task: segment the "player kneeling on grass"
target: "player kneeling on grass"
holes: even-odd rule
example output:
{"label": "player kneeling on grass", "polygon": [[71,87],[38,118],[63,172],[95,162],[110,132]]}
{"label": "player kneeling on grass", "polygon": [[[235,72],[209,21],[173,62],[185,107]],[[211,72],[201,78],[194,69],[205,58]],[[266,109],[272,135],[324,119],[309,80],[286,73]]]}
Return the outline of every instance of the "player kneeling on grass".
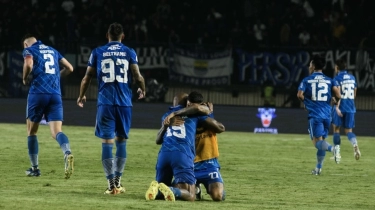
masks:
{"label": "player kneeling on grass", "polygon": [[[218,147],[217,136],[215,131],[199,123],[196,133],[195,140],[195,145],[196,155],[194,161],[194,172],[196,179],[196,200],[203,200],[202,187],[203,186],[205,187],[206,191],[214,201],[221,201],[225,200],[225,194],[223,180],[220,171],[220,165],[218,161],[219,153]],[[210,112],[209,116],[214,119],[213,112],[213,104],[209,102],[202,105],[208,105]],[[178,121],[175,121],[171,126],[179,126]],[[182,111],[181,109],[181,115],[187,114]]]}
{"label": "player kneeling on grass", "polygon": [[[223,125],[215,120],[207,116],[197,115],[197,113],[203,113],[208,114],[209,110],[207,106],[202,106],[198,105],[202,102],[203,96],[197,92],[192,92],[188,97],[188,103],[192,103],[192,107],[185,108],[191,111],[184,110],[185,115],[181,117],[185,120],[180,126],[172,126],[171,120],[178,120],[178,118],[174,118],[174,116],[179,116],[186,103],[183,99],[186,97],[186,94],[180,94],[175,97],[174,104],[178,101],[178,105],[170,108],[170,111],[165,114],[162,119],[163,124],[161,129],[159,131],[156,142],[158,144],[162,144],[158,157],[156,169],[156,181],[153,181],[146,193],[146,200],[153,200],[159,198],[159,190],[166,200],[174,201],[176,199],[191,201],[195,201],[195,178],[193,169],[194,167],[193,163],[195,155],[195,134],[198,123],[203,123],[217,131],[222,133],[225,129]],[[167,187],[173,184],[171,183],[174,177],[173,187]],[[203,111],[204,108],[206,112]]]}
{"label": "player kneeling on grass", "polygon": [[[203,200],[202,191],[201,185],[205,185],[206,191],[214,201],[221,201],[225,200],[225,194],[223,181],[222,177],[220,173],[220,165],[218,161],[219,153],[217,136],[215,131],[208,128],[200,124],[197,129],[195,142],[196,154],[194,161],[194,170],[195,176],[197,180],[196,189],[196,196],[197,200]],[[211,113],[208,115],[213,119],[213,108],[212,103],[208,103],[210,107]]]}

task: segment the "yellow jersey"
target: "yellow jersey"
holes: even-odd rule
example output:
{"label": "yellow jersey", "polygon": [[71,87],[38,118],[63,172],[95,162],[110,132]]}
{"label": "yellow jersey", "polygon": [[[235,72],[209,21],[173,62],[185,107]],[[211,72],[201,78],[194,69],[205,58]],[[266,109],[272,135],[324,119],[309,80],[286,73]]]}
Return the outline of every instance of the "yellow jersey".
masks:
{"label": "yellow jersey", "polygon": [[195,144],[196,154],[194,161],[194,163],[202,161],[211,159],[216,158],[219,156],[217,137],[216,133],[213,132],[209,130],[205,130],[204,128],[200,127],[201,128],[197,128],[195,140]]}

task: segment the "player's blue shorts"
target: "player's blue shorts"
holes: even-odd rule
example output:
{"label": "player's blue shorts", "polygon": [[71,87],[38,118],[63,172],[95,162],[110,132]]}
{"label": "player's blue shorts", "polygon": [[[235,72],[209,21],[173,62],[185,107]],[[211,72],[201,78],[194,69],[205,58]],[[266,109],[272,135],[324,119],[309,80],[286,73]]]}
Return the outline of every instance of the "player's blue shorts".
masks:
{"label": "player's blue shorts", "polygon": [[330,119],[311,118],[308,120],[309,124],[308,130],[311,138],[312,140],[314,136],[316,138],[317,138],[322,136],[324,140],[328,135],[330,123]]}
{"label": "player's blue shorts", "polygon": [[334,111],[333,109],[332,114],[332,124],[334,124],[336,126],[342,127],[350,129],[355,127],[355,113],[344,113],[343,111],[343,117],[339,117],[335,109]]}
{"label": "player's blue shorts", "polygon": [[216,168],[208,168],[200,170],[196,170],[194,171],[196,179],[196,183],[198,184],[202,183],[205,187],[206,188],[206,192],[209,194],[211,192],[208,192],[209,186],[211,183],[215,183],[218,182],[223,183],[223,180],[219,170],[219,168],[214,167]]}
{"label": "player's blue shorts", "polygon": [[163,151],[159,153],[156,166],[156,181],[161,182],[169,186],[171,185],[172,179],[174,179],[173,183],[175,184],[182,183],[186,183],[192,185],[196,183],[196,180],[194,174],[194,168],[193,159],[188,157],[187,155],[179,151],[173,151],[165,152]]}
{"label": "player's blue shorts", "polygon": [[131,124],[132,107],[119,106],[105,105],[101,105],[97,107],[96,126],[95,135],[100,138],[105,139],[111,139],[115,138],[115,136],[119,137],[123,137],[128,140],[128,136]]}
{"label": "player's blue shorts", "polygon": [[39,123],[44,115],[47,122],[52,121],[63,121],[63,108],[61,95],[55,94],[29,94],[27,100],[27,102],[26,119],[30,119],[30,121]]}

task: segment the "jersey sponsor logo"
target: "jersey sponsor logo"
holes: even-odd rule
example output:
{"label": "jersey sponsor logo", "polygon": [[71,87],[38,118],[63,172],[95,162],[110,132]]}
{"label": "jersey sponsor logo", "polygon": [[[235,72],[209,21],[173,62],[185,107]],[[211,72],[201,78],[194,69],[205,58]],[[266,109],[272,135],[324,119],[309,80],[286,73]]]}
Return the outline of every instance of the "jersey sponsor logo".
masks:
{"label": "jersey sponsor logo", "polygon": [[121,49],[121,46],[118,44],[114,45],[112,45],[107,48],[109,50],[116,50]]}
{"label": "jersey sponsor logo", "polygon": [[325,78],[321,75],[318,75],[313,78],[317,80],[323,79]]}
{"label": "jersey sponsor logo", "polygon": [[41,44],[40,46],[39,44],[39,49],[48,49],[48,46],[47,46],[43,44]]}

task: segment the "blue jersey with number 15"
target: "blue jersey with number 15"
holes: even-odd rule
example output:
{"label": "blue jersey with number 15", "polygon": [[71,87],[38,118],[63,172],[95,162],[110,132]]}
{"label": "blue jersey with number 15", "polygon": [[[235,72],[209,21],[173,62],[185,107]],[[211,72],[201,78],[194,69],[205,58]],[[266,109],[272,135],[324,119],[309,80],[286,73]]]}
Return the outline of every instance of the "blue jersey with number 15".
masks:
{"label": "blue jersey with number 15", "polygon": [[105,45],[94,49],[91,54],[88,65],[96,69],[96,72],[98,84],[98,105],[109,105],[128,106],[132,106],[132,90],[131,86],[132,82],[132,73],[129,69],[129,64],[137,64],[137,57],[135,51],[119,42],[113,42],[108,43]]}
{"label": "blue jersey with number 15", "polygon": [[[195,138],[196,130],[198,123],[206,120],[208,116],[191,115],[187,116],[183,116],[185,123],[179,126],[169,126],[163,138],[163,142],[161,147],[160,152],[179,151],[185,154],[193,161],[195,156]],[[169,111],[162,116],[162,123],[166,117],[172,112],[185,108],[180,105],[174,107],[170,107]]]}
{"label": "blue jersey with number 15", "polygon": [[28,47],[23,50],[23,58],[32,57],[33,61],[33,68],[31,72],[32,80],[30,86],[29,93],[35,94],[57,94],[61,95],[60,82],[60,73],[59,62],[63,57],[58,51],[51,47],[43,44],[41,41],[38,41],[29,47]]}
{"label": "blue jersey with number 15", "polygon": [[331,115],[331,107],[330,105],[332,94],[331,95],[333,83],[332,79],[323,74],[324,73],[316,72],[303,79],[298,89],[304,91],[304,103],[306,108],[308,112],[308,118],[330,119]]}

